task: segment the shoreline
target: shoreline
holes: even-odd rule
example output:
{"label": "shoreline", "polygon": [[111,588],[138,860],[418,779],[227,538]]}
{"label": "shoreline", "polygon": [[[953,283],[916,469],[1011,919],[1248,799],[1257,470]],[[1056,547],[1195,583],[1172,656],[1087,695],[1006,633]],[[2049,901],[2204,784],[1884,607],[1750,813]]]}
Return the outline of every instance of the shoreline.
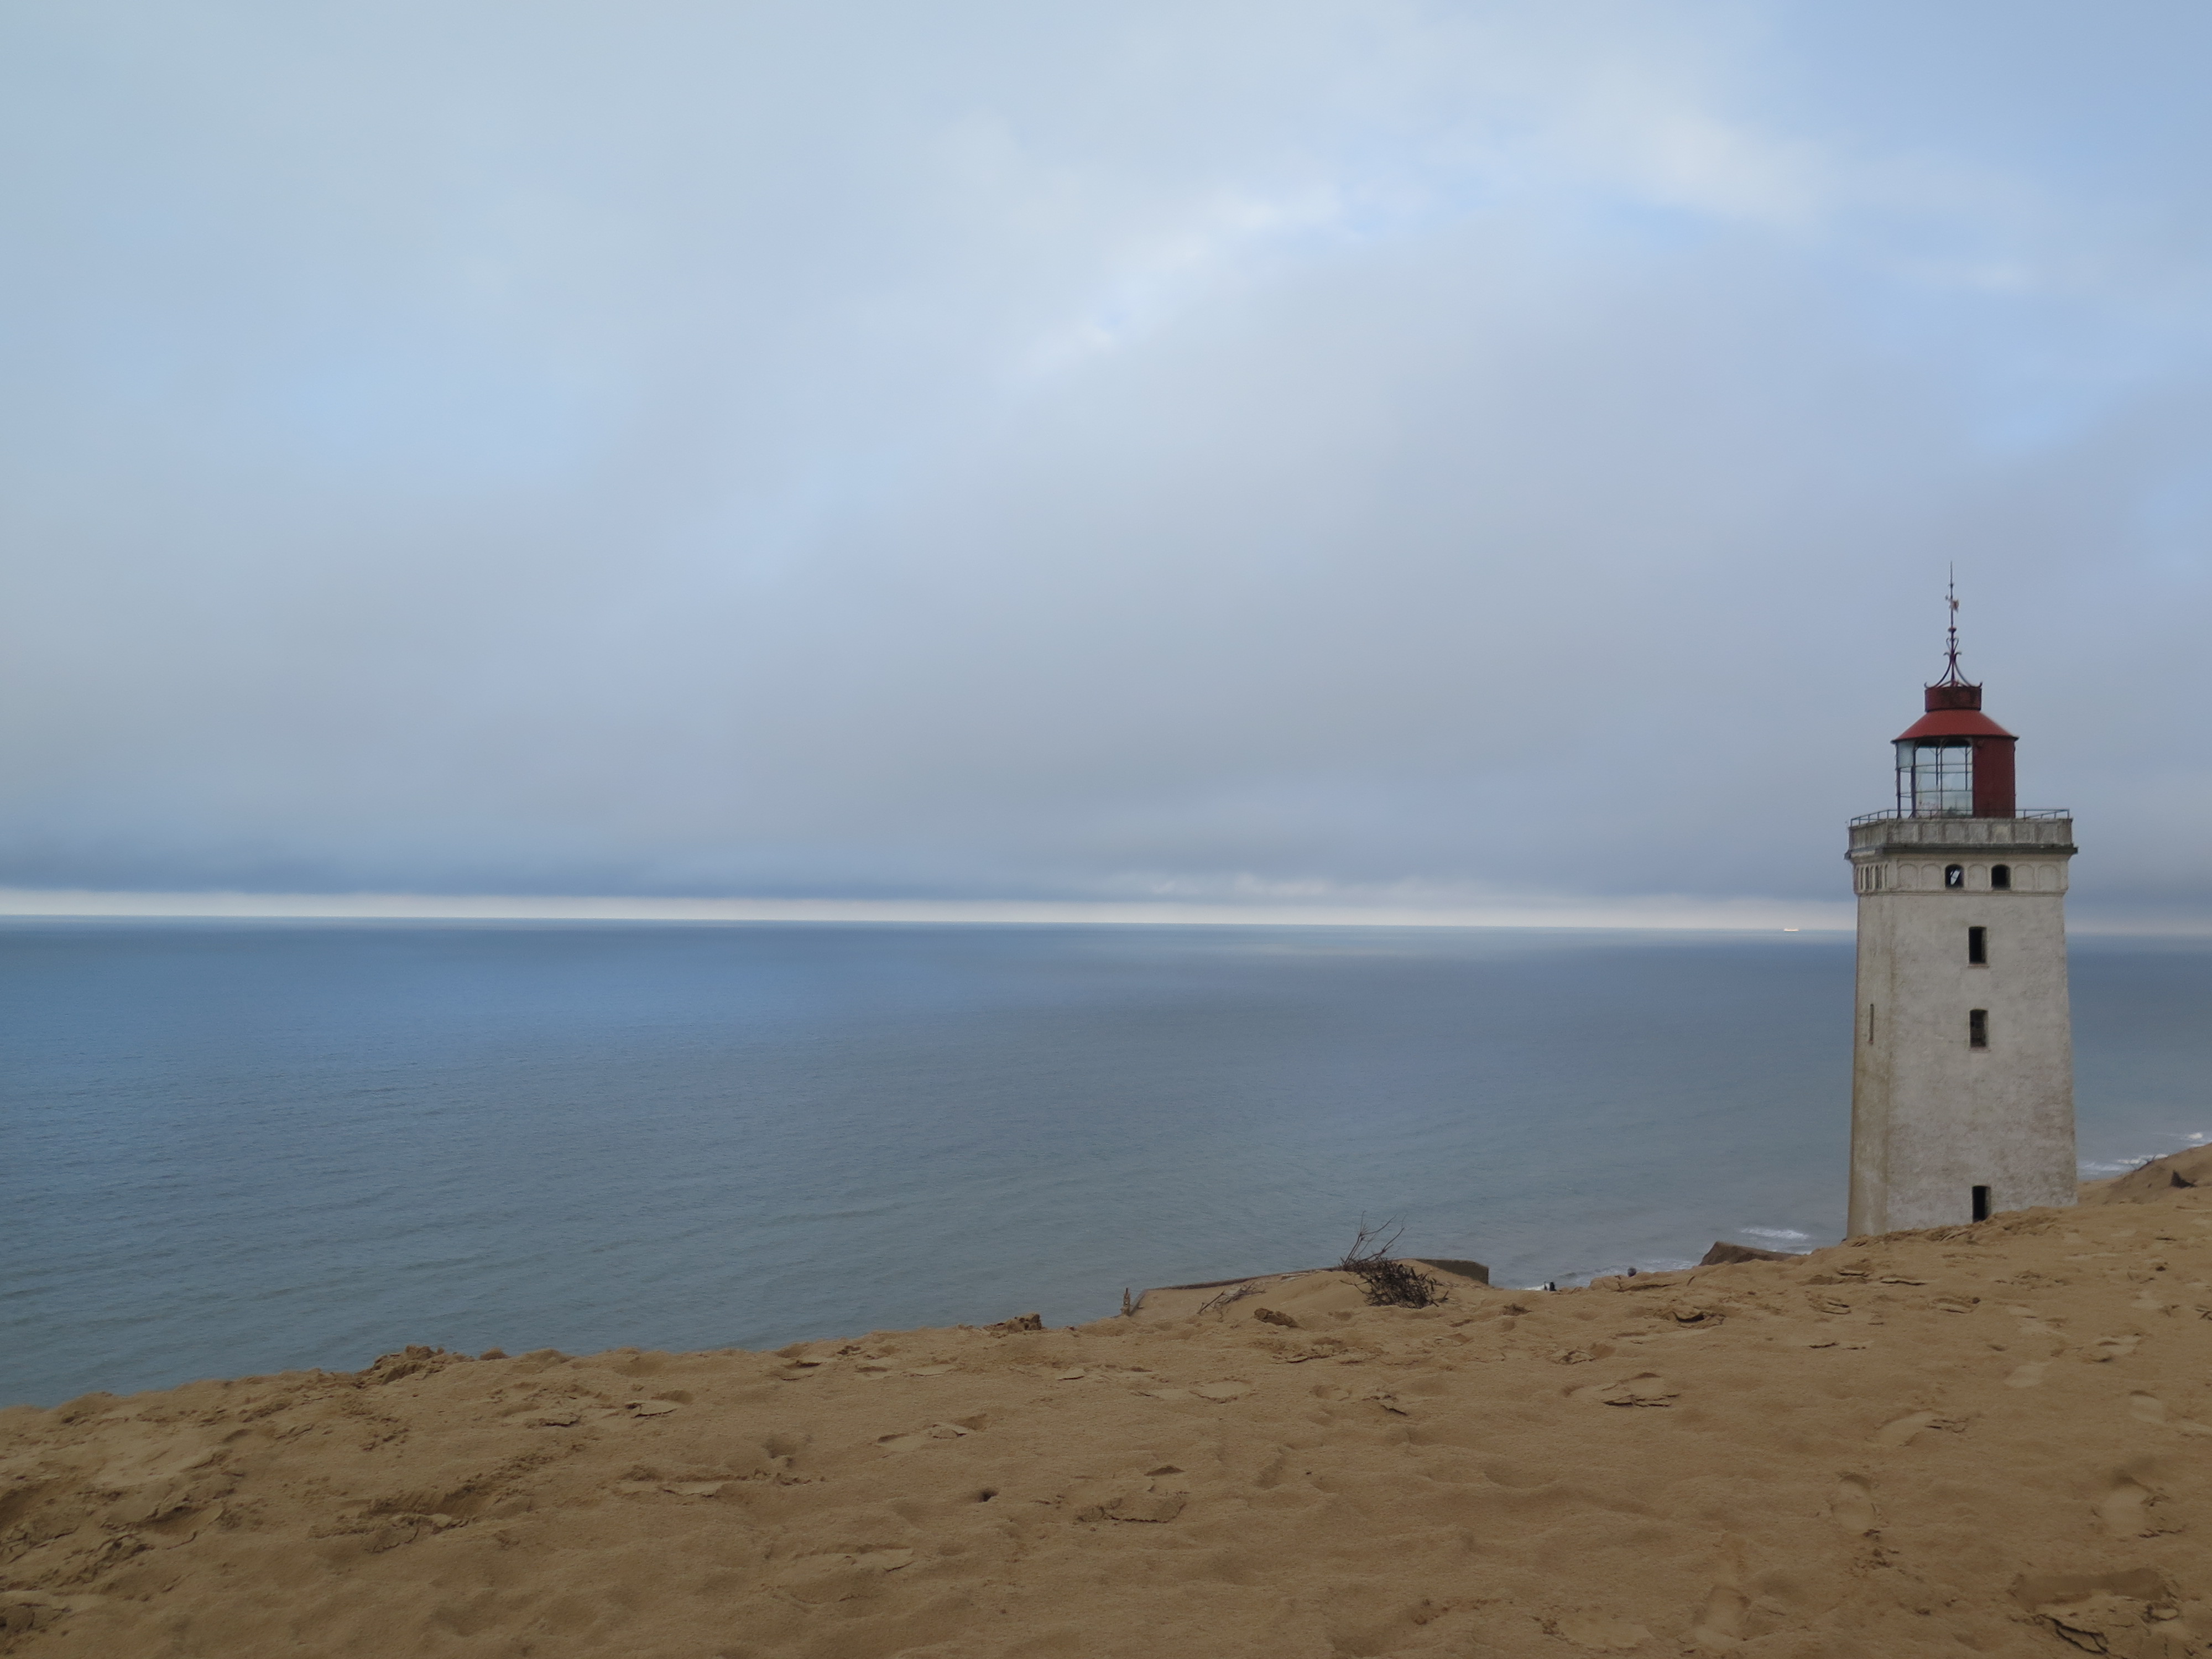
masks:
{"label": "shoreline", "polygon": [[884,1332],[758,1352],[468,1357],[412,1348],[356,1373],[298,1372],[0,1411],[0,1653],[419,1652],[763,1656],[1418,1655],[1723,1652],[1775,1656],[2094,1652],[2184,1659],[2212,1644],[2212,1493],[2197,1475],[2212,1436],[2212,1148],[2197,1148],[2088,1188],[2080,1206],[1544,1293],[1454,1283],[1439,1307],[1371,1308],[1346,1274],[1310,1271],[1225,1306],[1050,1330],[1005,1326]]}

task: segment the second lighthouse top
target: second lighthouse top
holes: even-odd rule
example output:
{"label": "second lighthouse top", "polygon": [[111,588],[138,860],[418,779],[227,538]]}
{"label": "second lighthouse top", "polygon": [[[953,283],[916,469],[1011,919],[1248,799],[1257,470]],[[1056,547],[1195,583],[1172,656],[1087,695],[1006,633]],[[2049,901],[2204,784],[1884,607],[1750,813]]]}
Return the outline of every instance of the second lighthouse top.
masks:
{"label": "second lighthouse top", "polygon": [[1956,618],[1958,605],[1954,592],[1948,598],[1952,617],[1948,636],[1947,672],[1941,680],[1925,687],[1925,714],[1895,740],[1898,812],[1902,817],[2012,817],[2016,816],[2014,747],[2018,739],[1981,712],[1982,686],[1966,681],[1959,668]]}

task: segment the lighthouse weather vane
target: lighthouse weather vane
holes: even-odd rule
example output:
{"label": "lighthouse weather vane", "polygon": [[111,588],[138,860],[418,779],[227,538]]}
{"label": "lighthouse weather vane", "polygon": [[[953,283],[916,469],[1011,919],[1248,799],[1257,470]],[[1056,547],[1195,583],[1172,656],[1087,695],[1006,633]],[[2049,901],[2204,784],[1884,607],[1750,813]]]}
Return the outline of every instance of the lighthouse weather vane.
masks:
{"label": "lighthouse weather vane", "polygon": [[1955,565],[1949,567],[1947,587],[1947,601],[1949,616],[1947,651],[1947,672],[1938,684],[1965,684],[1958,663],[1957,614],[1960,607],[1955,592]]}

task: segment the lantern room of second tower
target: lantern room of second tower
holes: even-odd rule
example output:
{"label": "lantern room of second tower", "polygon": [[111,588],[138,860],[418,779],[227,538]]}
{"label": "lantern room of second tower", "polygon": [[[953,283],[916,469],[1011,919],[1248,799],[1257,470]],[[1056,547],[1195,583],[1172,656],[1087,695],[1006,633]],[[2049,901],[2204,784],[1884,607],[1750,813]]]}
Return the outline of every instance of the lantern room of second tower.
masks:
{"label": "lantern room of second tower", "polygon": [[1955,665],[1943,680],[1925,687],[1925,714],[1895,740],[1897,811],[1903,817],[1951,817],[2007,819],[2015,816],[2014,737],[1981,712],[1982,687],[1958,678]]}

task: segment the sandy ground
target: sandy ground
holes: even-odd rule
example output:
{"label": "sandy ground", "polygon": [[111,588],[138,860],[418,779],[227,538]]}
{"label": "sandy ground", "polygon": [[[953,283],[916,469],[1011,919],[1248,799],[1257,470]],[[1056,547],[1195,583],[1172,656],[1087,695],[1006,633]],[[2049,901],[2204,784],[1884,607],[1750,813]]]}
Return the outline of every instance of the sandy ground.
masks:
{"label": "sandy ground", "polygon": [[416,1654],[888,1659],[888,1656],[1569,1656],[1578,1654],[2179,1656],[2212,1653],[2212,1149],[2086,1190],[2083,1206],[1845,1244],[1805,1258],[1614,1280],[1548,1296],[1456,1284],[1441,1309],[1370,1309],[1340,1273],[1286,1279],[1200,1314],[1164,1308],[1067,1331],[919,1330],[759,1352],[463,1358],[413,1349],[357,1374],[294,1373],[0,1413],[0,1651],[40,1656]]}

